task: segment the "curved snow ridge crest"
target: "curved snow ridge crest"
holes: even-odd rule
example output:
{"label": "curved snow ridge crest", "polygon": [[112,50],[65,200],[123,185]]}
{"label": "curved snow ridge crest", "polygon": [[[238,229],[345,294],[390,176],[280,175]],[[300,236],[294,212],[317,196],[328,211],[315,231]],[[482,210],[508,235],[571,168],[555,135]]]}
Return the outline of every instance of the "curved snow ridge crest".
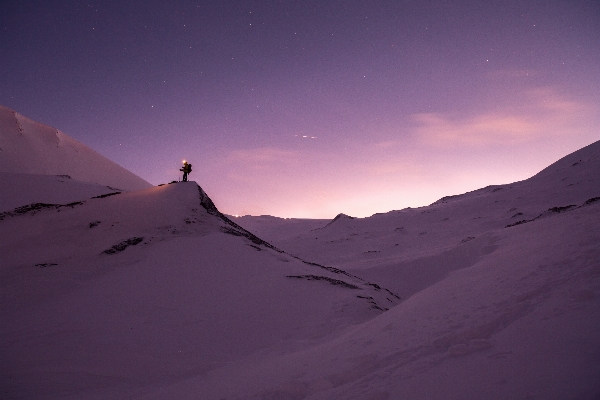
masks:
{"label": "curved snow ridge crest", "polygon": [[11,211],[0,213],[0,221],[7,217],[9,217],[28,214],[33,215],[43,210],[54,209],[59,209],[64,207],[68,207],[73,208],[76,206],[84,204],[83,200],[67,204],[56,204],[38,203],[34,203],[19,207],[18,207]]}
{"label": "curved snow ridge crest", "polygon": [[[34,131],[40,136],[37,136],[45,141],[45,142],[50,143],[59,148],[61,141],[59,134],[62,133],[58,129],[39,123],[28,118],[15,111],[11,110],[17,125],[19,133],[22,135],[29,133],[29,137]],[[62,136],[66,136],[63,132]]]}
{"label": "curved snow ridge crest", "polygon": [[[22,215],[34,215],[41,211],[54,209],[60,211],[61,208],[73,208],[85,204],[85,200],[77,201],[65,204],[45,203],[37,202],[18,207],[10,211],[0,213],[0,222],[7,217],[12,217]],[[100,199],[120,194],[123,192],[118,191],[112,192],[92,197],[89,199]],[[62,176],[71,179],[69,175],[60,175]],[[115,190],[120,190],[118,189],[109,188]]]}
{"label": "curved snow ridge crest", "polygon": [[[397,304],[401,297],[393,292],[374,283],[367,282],[362,279],[337,268],[329,267],[307,261],[286,252],[261,239],[237,224],[231,220],[219,211],[211,199],[201,187],[197,185],[201,205],[208,213],[217,217],[228,225],[221,228],[224,233],[236,236],[244,237],[257,245],[261,245],[276,252],[288,255],[302,262],[307,265],[319,268],[323,274],[329,274],[334,276],[328,276],[312,274],[296,275],[289,275],[286,277],[291,278],[314,281],[323,281],[333,285],[348,289],[354,289],[365,290],[372,295],[359,295],[356,297],[366,300],[371,306],[371,308],[382,311],[386,311],[393,306]],[[343,275],[353,283],[348,282],[339,278],[339,275]]]}
{"label": "curved snow ridge crest", "polygon": [[218,210],[214,203],[202,188],[197,184],[200,200],[200,204],[208,213],[217,217],[230,226],[223,227],[223,232],[225,233],[244,237],[256,244],[264,246],[280,253],[284,253],[284,251],[261,239],[234,222],[227,217]]}
{"label": "curved snow ridge crest", "polygon": [[594,197],[587,200],[582,204],[578,206],[573,204],[565,206],[558,206],[552,207],[545,211],[541,213],[537,216],[532,219],[522,220],[506,225],[505,228],[507,228],[531,222],[541,218],[558,214],[589,206],[595,203],[600,202],[600,197]]}
{"label": "curved snow ridge crest", "polygon": [[332,219],[329,223],[322,228],[321,229],[325,228],[331,225],[335,222],[342,219],[351,220],[356,218],[343,213],[339,213],[336,217]]}

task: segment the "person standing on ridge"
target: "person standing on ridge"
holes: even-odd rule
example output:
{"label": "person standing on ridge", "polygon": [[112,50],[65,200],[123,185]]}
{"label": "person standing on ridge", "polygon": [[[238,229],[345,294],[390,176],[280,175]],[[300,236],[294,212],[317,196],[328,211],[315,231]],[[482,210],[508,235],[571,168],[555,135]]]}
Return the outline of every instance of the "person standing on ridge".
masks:
{"label": "person standing on ridge", "polygon": [[179,170],[183,172],[183,177],[182,181],[185,182],[188,180],[188,174],[191,173],[192,169],[192,165],[186,161],[184,159],[183,163],[183,167]]}

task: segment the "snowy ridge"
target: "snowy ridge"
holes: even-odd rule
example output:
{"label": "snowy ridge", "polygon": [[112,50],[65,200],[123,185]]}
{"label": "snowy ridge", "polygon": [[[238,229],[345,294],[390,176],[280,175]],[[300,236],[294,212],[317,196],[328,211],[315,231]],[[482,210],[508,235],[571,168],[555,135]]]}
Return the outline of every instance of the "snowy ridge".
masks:
{"label": "snowy ridge", "polygon": [[351,220],[355,218],[342,213],[340,213],[329,222],[325,227],[326,227],[334,223],[339,220],[345,219],[347,220]]}
{"label": "snowy ridge", "polygon": [[[166,384],[197,371],[206,372],[251,355],[301,348],[339,334],[346,327],[369,319],[398,303],[399,299],[381,287],[337,270],[300,260],[279,250],[233,223],[221,214],[203,190],[194,181],[161,186],[134,192],[110,193],[70,204],[31,204],[3,213],[0,222],[0,278],[3,282],[0,338],[11,345],[1,346],[3,387],[10,396],[34,397],[56,393],[68,397],[72,384],[106,396],[137,392],[138,386],[108,384],[115,378]],[[46,387],[43,377],[55,367],[61,369],[81,368],[97,377],[89,381],[86,373]],[[98,378],[108,389],[95,388],[94,383]],[[117,368],[112,360],[124,357]],[[69,343],[80,344],[71,349]]]}
{"label": "snowy ridge", "polygon": [[119,191],[112,187],[83,182],[75,180],[67,175],[46,175],[11,173],[0,173],[0,186],[3,190],[0,191],[0,212],[5,211],[9,211],[18,207],[33,203],[62,204],[85,200],[90,198],[108,193],[118,193]]}
{"label": "snowy ridge", "polygon": [[[564,158],[528,180],[505,185],[495,185],[460,195],[447,197],[425,207],[388,212],[367,218],[345,219],[316,231],[299,232],[295,237],[278,239],[272,236],[272,243],[297,255],[322,263],[347,269],[362,268],[399,261],[407,261],[435,252],[448,251],[470,239],[524,220],[531,220],[551,209],[581,204],[600,195],[600,142],[596,142]],[[257,225],[255,232],[259,235],[263,233]]]}
{"label": "snowy ridge", "polygon": [[[137,232],[127,229],[130,237],[101,252],[105,254],[115,254],[140,243],[147,244],[157,240],[166,240],[170,235],[165,236],[165,231],[172,234],[183,235],[189,235],[202,234],[203,230],[194,229],[202,225],[218,223],[220,231],[226,234],[246,238],[247,245],[259,251],[270,250],[283,254],[287,257],[296,259],[309,266],[318,268],[310,274],[296,275],[286,275],[290,278],[298,278],[308,280],[319,280],[343,287],[361,290],[366,290],[369,294],[357,295],[358,298],[367,299],[373,308],[383,311],[395,304],[401,297],[374,283],[367,282],[344,271],[303,260],[299,258],[288,254],[246,230],[232,221],[218,210],[210,198],[199,185],[192,183],[197,188],[199,196],[199,205],[210,215],[215,216],[214,221],[198,214],[199,208],[193,208],[193,204],[189,206],[191,212],[183,221],[185,225],[180,222],[165,226],[159,227],[149,225]],[[122,192],[113,192],[93,197],[87,201],[80,201],[64,204],[32,203],[0,214],[0,221],[8,218],[28,215],[32,216],[42,212],[54,211],[63,213],[64,218],[69,218],[64,212],[68,209],[83,206],[90,202],[116,195]],[[118,223],[121,227],[129,226],[139,228],[138,218],[142,215],[139,211],[144,209],[136,200],[124,202],[119,200],[114,201],[120,211],[118,219],[114,219],[111,223],[111,227]],[[176,194],[171,193],[168,197],[184,197],[188,188],[180,184]],[[123,214],[123,210],[133,207],[137,208],[135,212],[131,209],[131,216]],[[90,223],[90,228],[100,225],[102,221],[98,219]],[[100,242],[101,238],[93,236],[85,240],[92,242]],[[143,214],[158,214],[158,210],[148,209]],[[128,196],[120,196],[120,198],[131,198],[140,197],[132,195]],[[376,298],[381,298],[385,300],[380,304]],[[173,193],[174,188],[163,189]],[[110,211],[105,213],[110,216]],[[153,223],[151,218],[148,222]]]}
{"label": "snowy ridge", "polygon": [[[347,279],[351,278],[354,283],[349,283],[341,279],[328,276],[310,274],[300,275],[287,275],[288,278],[294,278],[299,279],[330,282],[330,284],[352,289],[362,289],[367,288],[370,290],[376,289],[376,296],[370,295],[363,295],[357,294],[358,298],[365,299],[376,309],[382,311],[386,311],[399,300],[401,300],[400,296],[385,288],[381,288],[378,284],[367,282],[360,278],[347,272],[337,268],[329,267],[316,263],[303,260],[295,256],[291,256],[297,259],[308,265],[314,266],[331,273],[342,275]],[[230,226],[223,227],[224,232],[232,235],[245,237],[257,245],[264,246],[280,253],[286,253],[271,244],[259,238],[258,237],[234,222],[223,214],[219,212],[210,198],[206,194],[200,186],[198,186],[200,194],[201,205],[211,214],[217,216]],[[379,302],[375,299],[382,297],[387,301]]]}
{"label": "snowy ridge", "polygon": [[[344,269],[358,276],[383,282],[406,300],[386,313],[322,347],[274,361],[291,367],[276,377],[270,373],[270,387],[253,396],[232,398],[283,398],[287,396],[306,399],[421,398],[463,399],[532,397],[557,399],[570,397],[593,398],[600,392],[597,377],[600,372],[597,355],[600,351],[600,275],[597,268],[600,257],[600,201],[600,141],[564,158],[528,180],[512,184],[491,186],[417,209],[406,209],[330,225],[318,231],[308,230],[293,238],[273,239],[274,244],[295,254]],[[292,367],[315,360],[329,360],[312,372]],[[252,377],[261,380],[261,372]]]}
{"label": "snowy ridge", "polygon": [[67,175],[76,180],[106,186],[111,186],[120,190],[139,190],[153,186],[152,185],[84,145],[58,130],[33,121],[5,107],[0,105],[0,172],[45,175]]}

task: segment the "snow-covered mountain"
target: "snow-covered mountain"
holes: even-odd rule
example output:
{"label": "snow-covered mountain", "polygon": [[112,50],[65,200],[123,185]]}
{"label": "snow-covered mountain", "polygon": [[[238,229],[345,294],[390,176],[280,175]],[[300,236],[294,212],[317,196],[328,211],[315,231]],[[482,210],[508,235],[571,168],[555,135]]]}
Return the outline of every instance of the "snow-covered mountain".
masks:
{"label": "snow-covered mountain", "polygon": [[[219,211],[203,190],[194,181],[120,193],[104,186],[76,182],[64,176],[29,175],[24,186],[22,174],[6,172],[2,176],[4,204],[13,208],[0,213],[1,351],[2,366],[0,387],[7,398],[52,398],[60,396],[112,398],[138,394],[228,365],[249,357],[260,357],[301,349],[339,335],[345,328],[370,319],[400,302],[400,298],[389,290],[340,270],[302,260],[276,248],[237,225]],[[94,168],[102,168],[103,160],[87,158]],[[48,144],[46,159],[54,158],[54,144]],[[43,202],[38,199],[68,199],[64,202]]]}
{"label": "snow-covered mountain", "polygon": [[31,120],[6,107],[0,105],[0,173],[13,173],[28,174],[22,177],[23,180],[30,179],[29,175],[40,175],[59,176],[64,179],[69,178],[78,181],[111,187],[117,190],[138,190],[148,188],[152,185],[86,146],[58,130]]}
{"label": "snow-covered mountain", "polygon": [[[296,355],[291,365],[303,365],[313,359],[329,361],[309,373],[300,368],[291,368],[279,376],[280,388],[294,383],[301,388],[299,397],[312,399],[425,398],[445,399],[516,398],[560,399],[569,398],[593,399],[600,395],[600,221],[600,142],[595,142],[553,164],[528,180],[508,185],[492,186],[461,195],[444,198],[427,207],[394,211],[365,218],[341,217],[301,232],[297,228],[293,236],[277,235],[268,220],[246,217],[252,231],[293,254],[346,270],[365,279],[375,280],[407,299],[389,311],[320,348],[317,355],[308,351]],[[330,386],[323,391],[310,388],[317,382]],[[277,229],[282,230],[286,220],[278,220]],[[282,393],[274,389],[263,393]]]}
{"label": "snow-covered mountain", "polygon": [[[121,192],[103,186],[40,173],[30,180],[31,192],[15,189],[23,181],[10,169],[1,176],[5,207],[0,209],[0,394],[7,399],[342,399],[596,399],[600,391],[600,141],[562,159],[530,179],[509,185],[494,186],[441,200],[429,206],[357,218],[341,215],[333,221],[289,220],[266,216],[231,219],[221,213],[195,181]],[[53,141],[37,148],[43,159],[56,157]]]}
{"label": "snow-covered mountain", "polygon": [[[596,142],[563,158],[529,179],[511,184],[491,186],[461,195],[445,197],[428,206],[415,209],[411,208],[374,215],[368,218],[353,218],[341,215],[330,221],[321,220],[315,225],[301,229],[294,228],[292,220],[279,219],[276,223],[262,217],[246,217],[239,219],[239,223],[266,240],[299,256],[329,265],[354,271],[361,271],[362,275],[386,280],[390,279],[389,284],[404,293],[419,289],[409,282],[415,275],[423,275],[432,278],[438,275],[426,270],[435,270],[444,276],[450,271],[470,265],[495,248],[495,232],[514,226],[571,211],[583,205],[595,203],[594,198],[600,197],[600,142]],[[290,223],[290,236],[282,235],[286,223]],[[409,276],[399,279],[398,272],[404,269]]]}
{"label": "snow-covered mountain", "polygon": [[[241,228],[220,214],[199,186],[190,182],[95,198],[64,205],[30,205],[0,214],[0,253],[2,292],[2,335],[5,382],[10,394],[69,394],[72,386],[94,388],[94,384],[109,385],[112,380],[172,383],[194,373],[204,373],[260,351],[277,353],[290,349],[298,349],[336,335],[345,327],[370,319],[400,301],[396,296],[375,284],[354,277],[341,271],[305,262],[280,251]],[[48,374],[60,376],[61,385],[44,386]],[[131,382],[111,388],[112,393],[133,389]]]}

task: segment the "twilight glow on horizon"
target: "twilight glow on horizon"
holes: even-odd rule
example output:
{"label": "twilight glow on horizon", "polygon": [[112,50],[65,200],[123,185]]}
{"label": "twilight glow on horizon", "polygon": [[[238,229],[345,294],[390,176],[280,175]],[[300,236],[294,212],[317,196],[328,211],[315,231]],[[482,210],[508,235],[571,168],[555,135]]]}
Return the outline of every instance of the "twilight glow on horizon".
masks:
{"label": "twilight glow on horizon", "polygon": [[59,2],[5,2],[0,13],[0,103],[35,121],[57,128],[155,185],[179,179],[182,159],[194,164],[189,179],[199,183],[223,213],[305,218],[332,218],[339,213],[362,217],[381,212],[430,204],[441,197],[528,178],[558,159],[600,138],[600,1],[229,1],[119,2],[66,0]]}

